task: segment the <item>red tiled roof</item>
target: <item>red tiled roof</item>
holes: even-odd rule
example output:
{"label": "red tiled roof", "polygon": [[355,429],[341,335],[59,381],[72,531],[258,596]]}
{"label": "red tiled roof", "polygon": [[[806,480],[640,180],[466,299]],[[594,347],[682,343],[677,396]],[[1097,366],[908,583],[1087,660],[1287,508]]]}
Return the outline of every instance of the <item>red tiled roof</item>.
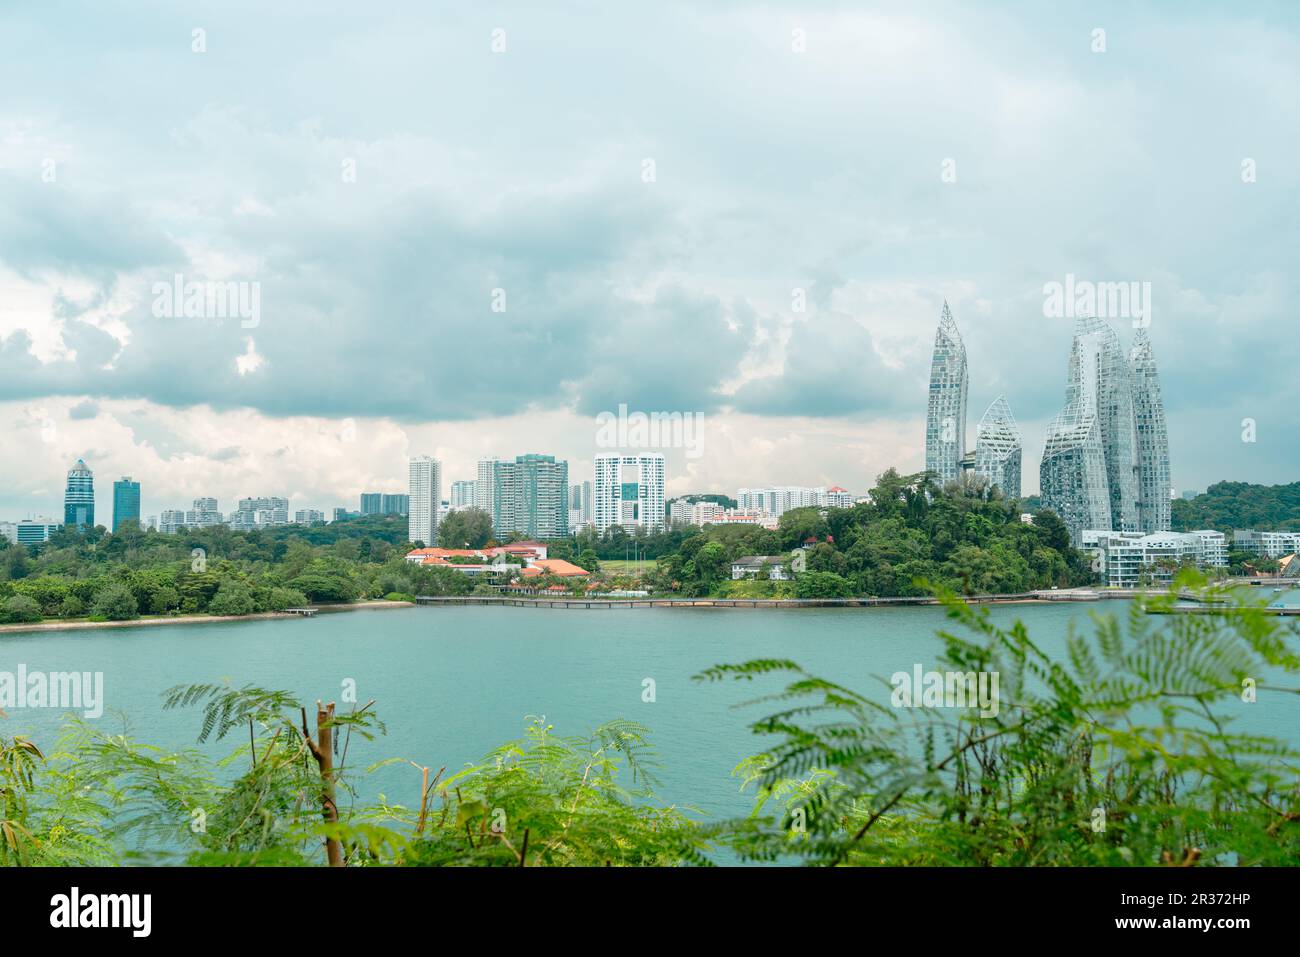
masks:
{"label": "red tiled roof", "polygon": [[587,576],[589,572],[567,561],[560,559],[535,560],[532,567],[541,569],[545,572],[562,577],[570,577]]}

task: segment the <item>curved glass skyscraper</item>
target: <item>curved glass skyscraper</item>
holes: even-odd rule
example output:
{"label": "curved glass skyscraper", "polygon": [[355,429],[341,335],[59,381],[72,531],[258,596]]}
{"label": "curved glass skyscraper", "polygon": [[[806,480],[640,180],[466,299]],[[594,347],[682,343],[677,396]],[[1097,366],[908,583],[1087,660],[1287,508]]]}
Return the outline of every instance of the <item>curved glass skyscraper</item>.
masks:
{"label": "curved glass skyscraper", "polygon": [[1167,432],[1154,361],[1145,331],[1139,330],[1131,356],[1125,357],[1116,332],[1102,319],[1082,316],[1077,323],[1070,359],[1065,408],[1051,423],[1040,471],[1040,488],[1044,506],[1056,512],[1067,524],[1077,545],[1082,530],[1137,531],[1165,531],[1169,529],[1169,466]]}
{"label": "curved glass skyscraper", "polygon": [[1078,546],[1083,529],[1110,529],[1109,491],[1107,487],[1105,458],[1095,406],[1084,397],[1071,399],[1049,425],[1040,471],[1040,493],[1043,506],[1057,514],[1070,530],[1073,543]]}
{"label": "curved glass skyscraper", "polygon": [[1167,427],[1159,379],[1149,337],[1145,329],[1138,329],[1129,357],[1137,454],[1138,522],[1140,530],[1148,534],[1171,529],[1171,478]]}
{"label": "curved glass skyscraper", "polygon": [[989,407],[978,425],[975,456],[975,472],[990,484],[999,488],[1007,498],[1020,498],[1021,492],[1022,449],[1023,442],[1020,430],[1012,414],[1005,396],[999,396]]}
{"label": "curved glass skyscraper", "polygon": [[963,343],[948,305],[945,300],[935,339],[929,388],[926,440],[926,470],[932,472],[940,485],[959,479],[962,459],[965,455],[968,379],[966,354]]}
{"label": "curved glass skyscraper", "polygon": [[72,527],[94,527],[94,499],[93,474],[82,459],[78,459],[73,468],[68,471],[65,493],[65,502],[64,525]]}

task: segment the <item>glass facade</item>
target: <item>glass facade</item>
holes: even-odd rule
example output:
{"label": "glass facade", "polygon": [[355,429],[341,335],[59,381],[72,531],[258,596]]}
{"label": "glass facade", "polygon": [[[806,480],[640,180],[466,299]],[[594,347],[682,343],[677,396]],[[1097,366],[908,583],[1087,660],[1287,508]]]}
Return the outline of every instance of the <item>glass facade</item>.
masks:
{"label": "glass facade", "polygon": [[113,485],[113,520],[112,531],[117,532],[123,522],[127,520],[134,520],[138,525],[140,520],[140,484],[129,477],[124,477]]}
{"label": "glass facade", "polygon": [[1068,525],[1077,544],[1081,531],[1148,532],[1168,531],[1170,523],[1168,437],[1158,379],[1146,330],[1139,330],[1130,356],[1123,355],[1117,333],[1104,321],[1093,316],[1078,319],[1070,358],[1065,410],[1050,425],[1040,473],[1040,487],[1044,506],[1056,512]]}
{"label": "glass facade", "polygon": [[1158,373],[1149,338],[1145,329],[1138,329],[1129,358],[1137,454],[1138,522],[1140,530],[1149,534],[1171,530],[1171,473],[1167,425]]}
{"label": "glass facade", "polygon": [[1005,396],[999,396],[988,408],[978,426],[975,457],[975,472],[990,484],[998,487],[1007,498],[1019,498],[1021,494],[1022,435],[1012,414]]}
{"label": "glass facade", "polygon": [[93,474],[82,459],[78,459],[76,464],[68,473],[65,494],[65,504],[64,525],[73,527],[93,528],[95,524],[94,517],[94,499]]}
{"label": "glass facade", "polygon": [[932,472],[940,485],[960,479],[961,461],[965,456],[968,381],[967,362],[964,346],[948,305],[945,300],[935,341],[929,387],[926,441],[926,470]]}
{"label": "glass facade", "polygon": [[528,454],[515,457],[515,462],[499,462],[494,465],[495,479],[493,524],[495,537],[503,539],[515,532],[531,538],[551,539],[567,536],[569,508],[568,463],[548,455]]}

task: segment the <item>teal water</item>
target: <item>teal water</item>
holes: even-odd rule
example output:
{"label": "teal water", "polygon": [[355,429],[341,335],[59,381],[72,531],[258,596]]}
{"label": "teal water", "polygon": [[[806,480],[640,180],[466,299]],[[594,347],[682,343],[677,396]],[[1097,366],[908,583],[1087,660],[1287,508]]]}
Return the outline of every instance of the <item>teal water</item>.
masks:
{"label": "teal water", "polygon": [[[952,626],[941,607],[800,610],[686,609],[575,610],[452,606],[323,614],[314,618],[77,631],[16,633],[0,636],[0,670],[103,671],[108,710],[96,726],[116,731],[127,721],[134,738],[167,747],[194,746],[199,724],[198,710],[163,711],[160,694],[174,684],[222,681],[286,689],[305,701],[340,699],[344,681],[354,679],[361,703],[373,698],[389,733],[370,743],[353,737],[348,765],[357,769],[389,756],[453,771],[507,740],[521,736],[529,715],[543,715],[559,734],[579,734],[615,717],[647,724],[658,751],[661,800],[690,804],[714,818],[747,812],[751,804],[730,771],[764,744],[745,727],[762,709],[735,710],[732,705],[779,687],[779,678],[751,683],[699,683],[690,679],[707,666],[759,657],[791,657],[813,672],[888,700],[886,681],[894,671],[939,667],[937,629]],[[1062,652],[1068,624],[1089,629],[1089,612],[1125,614],[1126,601],[995,606],[989,612],[1001,624],[1020,618],[1048,653]],[[1294,738],[1300,725],[1300,695],[1274,695],[1227,708],[1246,729]],[[419,776],[414,768],[390,765],[361,784],[362,795],[409,805],[418,802]],[[52,745],[61,717],[55,710],[14,710],[0,725],[6,733],[29,732],[41,747]],[[227,754],[239,742],[228,740],[203,746],[214,756]],[[655,679],[656,701],[642,702],[644,678]]]}

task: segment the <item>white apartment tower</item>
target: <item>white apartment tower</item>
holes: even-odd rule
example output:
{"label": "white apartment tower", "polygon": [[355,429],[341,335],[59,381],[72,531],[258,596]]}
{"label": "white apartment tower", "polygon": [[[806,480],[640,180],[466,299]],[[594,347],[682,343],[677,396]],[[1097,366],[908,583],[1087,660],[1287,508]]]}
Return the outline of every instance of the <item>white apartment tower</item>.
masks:
{"label": "white apartment tower", "polygon": [[408,542],[423,541],[427,547],[436,545],[441,495],[441,463],[425,454],[409,459],[409,489]]}
{"label": "white apartment tower", "polygon": [[492,515],[496,514],[496,501],[497,473],[500,462],[498,458],[492,457],[478,461],[474,490],[473,507]]}
{"label": "white apartment tower", "polygon": [[602,534],[614,525],[652,529],[663,529],[665,517],[664,479],[666,461],[661,453],[644,453],[632,455],[614,454],[595,456],[594,520],[597,531]]}

